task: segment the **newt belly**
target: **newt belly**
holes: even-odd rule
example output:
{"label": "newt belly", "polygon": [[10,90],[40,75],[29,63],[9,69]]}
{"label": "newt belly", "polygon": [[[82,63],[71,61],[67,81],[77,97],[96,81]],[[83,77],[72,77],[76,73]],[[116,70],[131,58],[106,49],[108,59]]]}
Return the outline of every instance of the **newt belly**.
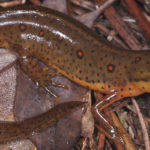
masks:
{"label": "newt belly", "polygon": [[[96,34],[85,26],[77,21],[56,11],[47,8],[26,6],[21,6],[13,8],[0,9],[0,46],[17,52],[19,56],[23,61],[21,63],[25,71],[33,80],[38,79],[39,82],[43,83],[48,80],[46,76],[42,76],[40,69],[36,67],[36,61],[32,62],[32,57],[43,63],[48,67],[51,67],[61,74],[80,85],[103,93],[109,94],[113,92],[117,92],[117,99],[134,96],[147,92],[150,92],[150,51],[130,51],[114,47],[107,42],[103,40]],[[25,68],[28,68],[30,65],[30,70]],[[36,79],[34,75],[37,75]]]}

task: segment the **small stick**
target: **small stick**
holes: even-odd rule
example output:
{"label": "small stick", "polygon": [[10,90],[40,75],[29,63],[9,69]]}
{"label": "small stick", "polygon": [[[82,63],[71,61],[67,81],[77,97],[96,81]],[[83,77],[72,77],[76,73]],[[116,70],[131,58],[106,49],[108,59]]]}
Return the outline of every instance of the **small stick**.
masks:
{"label": "small stick", "polygon": [[145,148],[146,150],[150,150],[150,144],[148,135],[146,125],[145,125],[143,117],[141,113],[138,105],[135,99],[133,98],[132,97],[132,101],[134,105],[137,112],[137,116],[138,115],[142,130],[143,136],[144,136]]}

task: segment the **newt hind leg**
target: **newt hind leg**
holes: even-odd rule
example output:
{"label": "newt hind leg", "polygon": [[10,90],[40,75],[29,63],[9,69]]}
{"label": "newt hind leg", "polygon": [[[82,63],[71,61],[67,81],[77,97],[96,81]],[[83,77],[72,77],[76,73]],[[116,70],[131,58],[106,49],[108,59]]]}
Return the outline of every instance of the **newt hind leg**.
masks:
{"label": "newt hind leg", "polygon": [[[99,121],[101,120],[103,122],[99,122],[102,124],[103,123],[107,129],[108,133],[113,137],[117,136],[116,135],[116,133],[115,129],[108,120],[107,121],[103,115],[104,110],[108,107],[115,102],[116,102],[126,97],[138,96],[139,95],[145,92],[142,90],[137,86],[133,84],[134,85],[132,85],[125,87],[123,91],[122,92],[121,88],[117,88],[119,89],[102,98],[102,100],[98,101],[94,106],[92,110],[93,113],[95,118]],[[131,94],[131,89],[135,89],[132,92]]]}

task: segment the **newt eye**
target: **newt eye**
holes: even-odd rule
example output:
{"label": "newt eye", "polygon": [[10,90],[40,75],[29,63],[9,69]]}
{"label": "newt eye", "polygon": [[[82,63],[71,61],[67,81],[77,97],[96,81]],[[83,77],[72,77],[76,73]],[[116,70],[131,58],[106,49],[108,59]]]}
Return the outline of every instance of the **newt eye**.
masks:
{"label": "newt eye", "polygon": [[78,50],[77,50],[76,54],[79,59],[82,59],[84,55],[83,51],[80,49]]}
{"label": "newt eye", "polygon": [[115,65],[113,64],[108,64],[107,67],[107,71],[110,72],[114,72],[115,68]]}

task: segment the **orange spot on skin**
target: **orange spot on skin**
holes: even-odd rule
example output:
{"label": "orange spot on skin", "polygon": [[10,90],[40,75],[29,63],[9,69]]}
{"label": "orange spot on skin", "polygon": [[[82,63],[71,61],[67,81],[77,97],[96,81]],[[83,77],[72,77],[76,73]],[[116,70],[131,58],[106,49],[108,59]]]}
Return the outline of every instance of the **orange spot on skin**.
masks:
{"label": "orange spot on skin", "polygon": [[136,57],[135,60],[135,62],[139,62],[141,59],[141,57]]}
{"label": "orange spot on skin", "polygon": [[40,36],[44,36],[44,32],[42,31],[40,31],[39,34]]}
{"label": "orange spot on skin", "polygon": [[20,24],[19,27],[19,28],[21,31],[25,31],[26,30],[26,26],[24,24]]}
{"label": "orange spot on skin", "polygon": [[108,64],[107,67],[108,72],[113,72],[115,69],[115,65],[111,64]]}
{"label": "orange spot on skin", "polygon": [[79,59],[83,58],[84,53],[83,52],[80,48],[79,50],[77,50],[76,54]]}
{"label": "orange spot on skin", "polygon": [[20,28],[21,30],[25,30],[25,26],[23,25],[21,25]]}
{"label": "orange spot on skin", "polygon": [[111,67],[110,65],[108,68],[109,71],[112,71],[113,69],[112,65]]}
{"label": "orange spot on skin", "polygon": [[59,40],[62,40],[63,39],[62,36],[59,36]]}
{"label": "orange spot on skin", "polygon": [[83,55],[83,54],[80,50],[78,53],[79,58],[80,57],[84,56]]}

